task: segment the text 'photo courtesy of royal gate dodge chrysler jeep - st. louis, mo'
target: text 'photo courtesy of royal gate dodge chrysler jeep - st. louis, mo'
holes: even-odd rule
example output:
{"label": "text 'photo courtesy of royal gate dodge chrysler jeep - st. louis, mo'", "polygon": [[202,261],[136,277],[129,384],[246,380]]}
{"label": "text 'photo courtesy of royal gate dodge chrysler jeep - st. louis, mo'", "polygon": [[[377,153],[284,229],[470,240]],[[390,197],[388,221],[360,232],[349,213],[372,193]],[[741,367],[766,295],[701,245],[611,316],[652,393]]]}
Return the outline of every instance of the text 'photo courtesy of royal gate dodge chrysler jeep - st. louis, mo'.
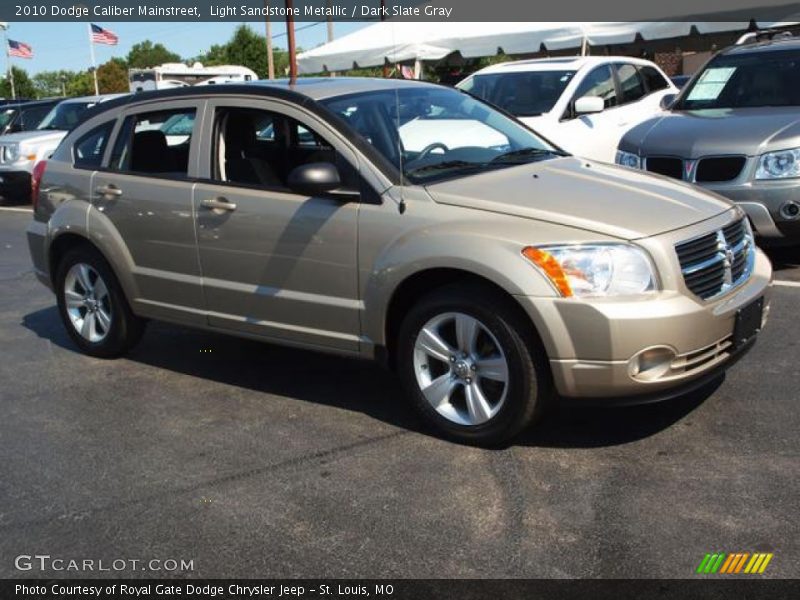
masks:
{"label": "text 'photo courtesy of royal gate dodge chrysler jeep - st. louis, mo'", "polygon": [[335,77],[152,91],[109,100],[89,109],[49,158],[33,169],[34,215],[27,234],[36,274],[55,293],[62,319],[74,343],[93,357],[118,357],[136,345],[149,320],[162,320],[286,345],[379,360],[397,371],[412,404],[435,432],[464,443],[499,444],[532,425],[551,403],[568,400],[608,403],[656,401],[685,393],[715,379],[751,348],[768,315],[772,268],[757,246],[745,211],[726,200],[685,183],[571,155],[488,103],[461,91],[420,81]]}

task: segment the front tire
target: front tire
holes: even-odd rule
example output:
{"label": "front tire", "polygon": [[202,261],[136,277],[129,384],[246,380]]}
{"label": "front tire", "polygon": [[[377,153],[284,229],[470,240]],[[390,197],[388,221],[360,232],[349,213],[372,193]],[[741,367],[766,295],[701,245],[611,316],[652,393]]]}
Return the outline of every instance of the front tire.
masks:
{"label": "front tire", "polygon": [[94,249],[85,246],[70,250],[58,264],[55,286],[60,315],[70,337],[84,353],[101,358],[113,358],[126,353],[139,341],[144,329],[144,321],[132,313],[119,282],[105,259]]}
{"label": "front tire", "polygon": [[464,443],[487,446],[499,445],[514,437],[540,417],[552,394],[552,383],[544,351],[521,311],[506,296],[478,286],[457,285],[442,289],[424,298],[410,310],[400,329],[397,347],[400,377],[416,409],[430,425],[447,438]]}

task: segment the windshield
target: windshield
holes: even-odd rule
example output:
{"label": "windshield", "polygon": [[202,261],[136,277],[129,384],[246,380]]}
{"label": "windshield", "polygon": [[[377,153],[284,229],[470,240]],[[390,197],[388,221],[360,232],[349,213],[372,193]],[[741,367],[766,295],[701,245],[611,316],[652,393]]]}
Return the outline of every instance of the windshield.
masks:
{"label": "windshield", "polygon": [[55,106],[42,121],[37,128],[41,130],[69,130],[77,124],[83,112],[96,103],[89,102],[64,102]]}
{"label": "windshield", "polygon": [[674,109],[685,110],[780,106],[800,106],[800,87],[797,82],[800,81],[800,51],[771,51],[737,55],[721,55],[711,61],[700,75],[682,95]]}
{"label": "windshield", "polygon": [[575,71],[536,71],[532,72],[518,72],[477,74],[462,83],[458,87],[491,103],[516,116],[536,116],[550,111],[554,106],[575,74]]}
{"label": "windshield", "polygon": [[354,131],[372,145],[413,183],[428,183],[436,180],[506,167],[563,154],[520,124],[484,103],[456,90],[436,87],[416,87],[355,94],[320,101],[346,121]]}
{"label": "windshield", "polygon": [[0,109],[0,130],[5,129],[9,124],[12,120],[17,112],[17,108],[7,108],[3,109]]}

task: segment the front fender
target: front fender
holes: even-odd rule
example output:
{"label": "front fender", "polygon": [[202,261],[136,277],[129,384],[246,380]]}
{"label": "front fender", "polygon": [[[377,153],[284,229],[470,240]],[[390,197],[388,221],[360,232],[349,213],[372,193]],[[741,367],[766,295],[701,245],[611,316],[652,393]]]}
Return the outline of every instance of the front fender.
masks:
{"label": "front fender", "polygon": [[432,269],[447,269],[458,270],[486,279],[513,296],[555,296],[556,292],[545,276],[521,255],[521,250],[542,238],[536,235],[537,222],[482,213],[480,221],[443,222],[436,225],[427,223],[406,231],[382,249],[372,262],[372,269],[361,274],[368,276],[361,290],[364,307],[363,334],[376,344],[386,345],[386,321],[391,301],[396,291],[408,278]]}

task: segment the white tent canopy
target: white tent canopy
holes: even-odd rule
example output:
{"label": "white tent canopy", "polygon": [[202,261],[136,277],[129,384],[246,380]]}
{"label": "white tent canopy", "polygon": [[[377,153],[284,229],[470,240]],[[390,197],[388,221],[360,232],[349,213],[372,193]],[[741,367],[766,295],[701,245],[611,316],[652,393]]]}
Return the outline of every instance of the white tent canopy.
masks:
{"label": "white tent canopy", "polygon": [[[584,41],[590,45],[625,44],[634,42],[638,34],[645,40],[679,37],[690,35],[693,27],[701,34],[748,29],[750,22],[529,22],[525,23],[509,22],[484,23],[474,22],[400,22],[384,21],[364,28],[344,37],[298,55],[298,64],[300,73],[313,73],[345,70],[357,67],[370,67],[384,64],[418,60],[427,61],[441,59],[455,51],[467,58],[496,55],[500,48],[507,54],[536,53],[544,46],[549,50],[557,50],[581,46]],[[764,28],[791,24],[783,22],[757,22],[758,26]]]}

